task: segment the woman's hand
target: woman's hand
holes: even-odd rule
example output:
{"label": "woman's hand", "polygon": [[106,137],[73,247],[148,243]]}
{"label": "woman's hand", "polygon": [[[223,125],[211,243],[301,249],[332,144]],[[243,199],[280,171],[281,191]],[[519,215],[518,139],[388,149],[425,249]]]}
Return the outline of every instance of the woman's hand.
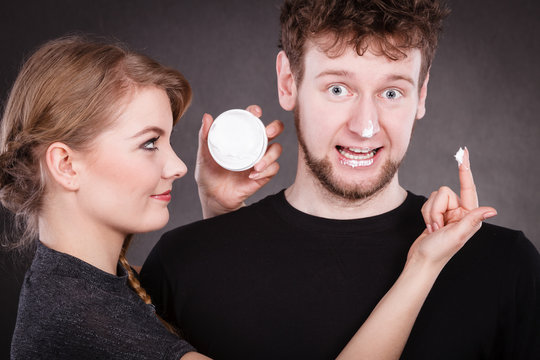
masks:
{"label": "woman's hand", "polygon": [[[209,151],[207,142],[209,129],[213,121],[212,115],[204,114],[199,135],[199,144],[195,174],[195,179],[197,183],[204,218],[209,218],[221,214],[236,210],[245,205],[244,201],[265,185],[279,171],[279,165],[276,161],[281,154],[282,148],[279,143],[273,143],[269,145],[263,158],[250,170],[235,172],[224,169],[215,162]],[[284,128],[283,123],[276,119],[265,128],[269,141],[281,134]],[[262,114],[262,109],[256,105],[251,105],[246,109],[259,118]]]}
{"label": "woman's hand", "polygon": [[444,186],[432,193],[422,208],[422,212],[427,228],[413,244],[409,252],[409,259],[413,258],[426,260],[444,266],[449,259],[480,229],[482,221],[498,214],[493,207],[479,207],[477,193],[470,167],[469,153],[466,148],[462,163],[459,167],[460,197],[449,188]]}
{"label": "woman's hand", "polygon": [[422,209],[422,213],[426,222],[426,229],[415,241],[409,251],[405,267],[392,287],[379,302],[368,318],[339,355],[338,360],[359,359],[377,359],[394,360],[400,357],[417,316],[440,272],[453,255],[479,230],[483,220],[496,214],[495,208],[487,207],[478,207],[478,200],[470,168],[467,150],[463,162],[459,169],[461,192],[461,199],[448,188],[444,187],[432,194]]}

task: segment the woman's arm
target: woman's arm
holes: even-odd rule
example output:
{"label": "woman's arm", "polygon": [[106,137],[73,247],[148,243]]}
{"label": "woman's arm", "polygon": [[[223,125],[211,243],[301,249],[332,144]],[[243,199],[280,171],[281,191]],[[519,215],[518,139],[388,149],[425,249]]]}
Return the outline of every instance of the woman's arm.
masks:
{"label": "woman's arm", "polygon": [[417,316],[438,275],[448,261],[480,227],[481,222],[486,218],[494,215],[494,208],[481,207],[472,211],[457,223],[447,225],[429,235],[427,230],[416,240],[411,249],[404,269],[395,283],[377,305],[368,318],[340,354],[337,359],[399,359]]}
{"label": "woman's arm", "polygon": [[466,151],[463,162],[459,167],[461,199],[446,186],[432,194],[421,210],[426,223],[426,229],[412,245],[404,269],[392,287],[379,302],[368,318],[339,355],[337,359],[399,359],[417,316],[438,275],[449,260],[479,229],[483,220],[496,215],[495,209],[488,207],[478,207],[478,199],[470,167],[468,150]]}

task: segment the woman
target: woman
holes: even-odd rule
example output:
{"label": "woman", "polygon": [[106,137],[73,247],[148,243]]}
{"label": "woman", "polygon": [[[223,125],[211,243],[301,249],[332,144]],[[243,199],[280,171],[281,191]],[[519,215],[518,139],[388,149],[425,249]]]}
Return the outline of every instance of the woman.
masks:
{"label": "woman", "polygon": [[[102,359],[206,359],[157,318],[149,298],[139,284],[125,258],[131,234],[159,229],[167,223],[169,214],[167,209],[172,183],[186,173],[186,166],[175,154],[169,142],[172,128],[190,103],[191,91],[188,83],[179,72],[165,67],[147,57],[127,51],[117,46],[98,43],[76,37],[69,37],[49,42],[36,51],[24,65],[11,91],[2,120],[0,144],[0,199],[5,207],[12,211],[25,230],[22,237],[13,239],[14,246],[29,245],[39,236],[36,254],[22,286],[17,323],[12,342],[12,358]],[[377,354],[377,358],[397,358],[402,350],[416,316],[436,277],[446,262],[478,228],[481,220],[494,210],[478,208],[465,214],[454,211],[454,222],[432,233],[426,230],[413,245],[404,272],[341,354],[343,358]],[[446,205],[441,206],[440,195],[430,197],[432,220],[443,214],[448,215]],[[210,192],[205,203],[223,203],[224,194]],[[392,319],[392,329],[387,329],[388,319]],[[231,179],[233,186],[239,179]]]}
{"label": "woman", "polygon": [[130,234],[158,229],[168,222],[167,206],[173,181],[186,173],[186,167],[174,153],[169,143],[172,127],[190,104],[191,88],[180,72],[164,67],[147,57],[125,51],[119,47],[100,44],[74,37],[53,41],[42,46],[24,65],[12,89],[2,121],[1,154],[1,202],[27,224],[25,234],[16,241],[16,245],[28,244],[39,235],[36,255],[22,289],[18,318],[12,344],[12,358],[179,358],[194,349],[164,327],[157,318],[147,296],[140,287],[125,258]]}

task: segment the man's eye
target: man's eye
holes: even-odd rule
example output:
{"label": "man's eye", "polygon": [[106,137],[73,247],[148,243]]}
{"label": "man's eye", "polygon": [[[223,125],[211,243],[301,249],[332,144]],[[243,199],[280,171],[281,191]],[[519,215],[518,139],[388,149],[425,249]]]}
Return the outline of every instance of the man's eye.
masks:
{"label": "man's eye", "polygon": [[146,150],[153,151],[158,149],[156,145],[157,140],[158,142],[159,137],[155,137],[145,142],[142,146],[143,149]]}
{"label": "man's eye", "polygon": [[388,89],[383,92],[383,97],[390,100],[394,100],[399,98],[402,96],[401,92],[395,89]]}
{"label": "man's eye", "polygon": [[331,85],[329,89],[330,93],[333,95],[341,97],[341,96],[345,96],[349,95],[349,92],[345,86],[341,85]]}

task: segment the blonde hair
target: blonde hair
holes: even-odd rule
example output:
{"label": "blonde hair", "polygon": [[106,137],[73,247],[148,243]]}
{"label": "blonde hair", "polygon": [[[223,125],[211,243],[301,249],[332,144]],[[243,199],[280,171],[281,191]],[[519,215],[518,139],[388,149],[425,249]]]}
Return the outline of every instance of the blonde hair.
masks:
{"label": "blonde hair", "polygon": [[[42,206],[45,189],[45,177],[42,167],[42,159],[48,146],[58,140],[78,151],[89,149],[95,136],[112,124],[120,102],[131,91],[139,87],[154,86],[165,90],[170,100],[174,124],[180,118],[190,104],[192,94],[189,83],[178,71],[164,66],[147,56],[130,51],[118,44],[100,42],[81,36],[70,36],[46,42],[25,62],[12,88],[5,107],[0,132],[0,202],[15,215],[15,225],[21,236],[12,236],[3,246],[13,249],[25,249],[34,244],[38,234],[37,218]],[[130,285],[146,302],[145,297],[149,298],[131,272]],[[126,238],[120,261],[129,273],[131,269],[125,258],[125,253],[130,241]]]}

